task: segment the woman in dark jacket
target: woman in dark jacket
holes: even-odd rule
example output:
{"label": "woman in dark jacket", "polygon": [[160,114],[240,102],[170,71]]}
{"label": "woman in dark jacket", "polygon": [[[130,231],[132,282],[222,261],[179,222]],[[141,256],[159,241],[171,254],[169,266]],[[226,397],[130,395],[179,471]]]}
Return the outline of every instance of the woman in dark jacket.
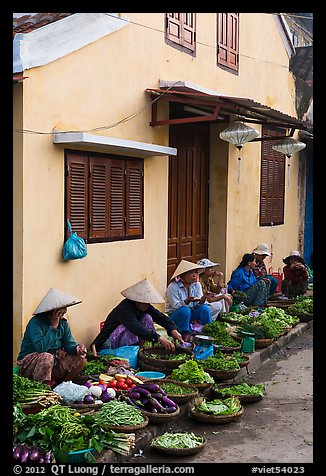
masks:
{"label": "woman in dark jacket", "polygon": [[168,335],[172,336],[174,340],[178,340],[183,345],[183,340],[176,326],[169,317],[155,308],[151,303],[163,303],[164,299],[147,279],[145,279],[121,292],[121,294],[126,298],[117,305],[108,315],[105,321],[103,328],[91,344],[91,348],[95,347],[96,351],[99,352],[106,348],[115,348],[127,345],[142,345],[146,340],[155,343],[159,342],[168,350],[173,350],[175,346],[171,341],[156,332],[154,322],[167,330]]}
{"label": "woman in dark jacket", "polygon": [[284,278],[281,284],[281,291],[286,297],[291,298],[301,295],[305,294],[308,288],[309,276],[304,259],[300,255],[298,251],[294,250],[282,261],[286,264],[283,269]]}

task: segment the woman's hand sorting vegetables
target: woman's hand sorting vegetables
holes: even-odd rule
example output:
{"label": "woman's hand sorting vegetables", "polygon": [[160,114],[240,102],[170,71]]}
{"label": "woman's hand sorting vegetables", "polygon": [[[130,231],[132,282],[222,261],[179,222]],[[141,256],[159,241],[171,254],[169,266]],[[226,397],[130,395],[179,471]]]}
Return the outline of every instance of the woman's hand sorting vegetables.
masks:
{"label": "woman's hand sorting vegetables", "polygon": [[163,346],[166,350],[172,351],[176,348],[175,347],[174,343],[170,341],[166,338],[162,336],[160,336],[159,341]]}

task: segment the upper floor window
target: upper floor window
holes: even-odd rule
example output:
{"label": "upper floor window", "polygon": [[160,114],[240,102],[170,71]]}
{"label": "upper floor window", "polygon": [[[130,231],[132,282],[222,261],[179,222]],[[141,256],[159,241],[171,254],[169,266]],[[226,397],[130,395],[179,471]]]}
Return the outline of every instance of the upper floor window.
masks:
{"label": "upper floor window", "polygon": [[167,43],[172,46],[176,46],[183,50],[187,52],[195,53],[196,31],[196,13],[166,13],[165,35]]}
{"label": "upper floor window", "polygon": [[72,226],[72,230],[89,242],[107,241],[143,238],[143,200],[144,196],[143,183],[143,159],[124,157],[86,152],[65,151],[65,214]]}
{"label": "upper floor window", "polygon": [[217,64],[226,69],[234,72],[238,72],[239,66],[239,13],[217,13]]}
{"label": "upper floor window", "polygon": [[[262,141],[261,152],[261,173],[260,196],[260,226],[264,226],[279,225],[284,223],[284,209],[285,187],[285,156],[282,154],[273,150],[272,147],[276,142],[272,140]],[[262,137],[271,137],[284,136],[285,132],[268,126],[263,126],[262,133]]]}

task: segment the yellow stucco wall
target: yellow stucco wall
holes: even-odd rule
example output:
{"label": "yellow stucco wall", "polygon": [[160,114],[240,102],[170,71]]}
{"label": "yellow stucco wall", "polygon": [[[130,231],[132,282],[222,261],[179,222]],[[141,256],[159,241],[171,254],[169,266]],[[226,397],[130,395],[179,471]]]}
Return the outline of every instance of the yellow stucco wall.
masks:
{"label": "yellow stucco wall", "polygon": [[[31,69],[22,85],[14,85],[15,109],[20,112],[22,128],[51,133],[54,127],[60,130],[85,130],[114,123],[139,110],[151,100],[144,89],[158,86],[160,79],[185,81],[226,94],[247,97],[291,115],[295,115],[293,103],[294,88],[288,69],[288,58],[272,14],[240,14],[240,74],[236,76],[216,67],[216,13],[197,13],[197,45],[195,58],[167,45],[164,40],[164,13],[127,13],[127,17],[135,23],[45,66]],[[161,293],[165,292],[166,274],[168,157],[145,158],[144,239],[110,243],[89,244],[87,259],[68,262],[62,260],[64,212],[64,147],[53,143],[52,135],[14,134],[14,251],[15,255],[14,290],[14,360],[18,351],[22,333],[34,309],[50,287],[56,287],[81,298],[84,302],[69,309],[68,316],[75,339],[88,345],[98,332],[99,323],[122,298],[121,290],[147,276]],[[219,260],[227,277],[245,252],[251,251],[257,243],[263,241],[273,245],[274,253],[273,266],[280,266],[282,258],[297,247],[297,158],[291,158],[291,187],[286,190],[285,225],[260,228],[258,224],[259,203],[260,143],[246,145],[242,150],[241,183],[237,184],[237,150],[218,138],[219,127],[211,126],[210,234],[209,245],[210,258]],[[150,127],[150,107],[133,119],[99,133],[123,139],[168,145],[168,126]],[[18,86],[23,90],[23,100],[19,96]],[[153,28],[143,28],[136,23]]]}

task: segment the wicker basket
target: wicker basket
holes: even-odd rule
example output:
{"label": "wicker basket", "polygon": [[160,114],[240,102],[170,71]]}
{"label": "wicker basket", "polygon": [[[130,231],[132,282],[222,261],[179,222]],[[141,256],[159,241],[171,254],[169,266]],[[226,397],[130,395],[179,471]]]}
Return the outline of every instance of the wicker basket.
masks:
{"label": "wicker basket", "polygon": [[249,364],[250,360],[249,356],[248,358],[247,356],[246,359],[242,361],[239,361],[238,364],[240,367],[240,368],[244,368],[245,367]]}
{"label": "wicker basket", "polygon": [[302,314],[297,314],[298,319],[299,317],[300,322],[308,322],[312,320],[313,318],[313,313],[304,313]]}
{"label": "wicker basket", "polygon": [[167,393],[167,397],[171,399],[173,401],[178,405],[186,403],[190,401],[199,395],[199,392],[197,388],[192,384],[188,384],[171,379],[163,378],[165,379],[151,379],[150,383],[157,383],[160,387],[162,383],[172,383],[179,386],[185,388],[190,389],[192,390],[191,394],[190,392],[185,394],[179,393],[181,394],[175,394]]}
{"label": "wicker basket", "polygon": [[82,413],[86,411],[95,410],[93,411],[98,410],[102,407],[104,403],[91,403],[87,404],[79,403],[69,403],[63,402],[65,403],[61,403],[61,404],[77,410],[78,412]]}
{"label": "wicker basket", "polygon": [[149,420],[147,416],[143,414],[144,421],[141,423],[133,425],[105,425],[102,427],[106,429],[104,430],[108,430],[123,433],[131,433],[138,430],[145,428],[148,424]]}
{"label": "wicker basket", "polygon": [[148,418],[149,422],[149,423],[162,424],[174,419],[174,417],[178,415],[180,412],[180,408],[176,403],[176,411],[172,413],[165,413],[167,414],[161,413],[154,413],[143,410],[140,410],[142,414]]}
{"label": "wicker basket", "polygon": [[211,398],[214,399],[224,399],[229,398],[235,396],[239,399],[242,404],[247,403],[252,403],[260,401],[263,397],[259,395],[235,395],[223,393],[219,392],[218,389],[221,389],[227,387],[232,387],[238,385],[238,383],[231,383],[227,384],[220,384],[214,387],[212,387],[211,392]]}
{"label": "wicker basket", "polygon": [[238,373],[240,370],[240,365],[238,369],[229,370],[209,369],[203,369],[210,375],[215,379],[213,380],[229,380],[235,378]]}
{"label": "wicker basket", "polygon": [[203,443],[192,448],[164,448],[154,445],[156,444],[151,444],[151,448],[152,448],[162,453],[167,454],[173,456],[186,456],[195,454],[202,450],[205,446],[206,442],[205,438]]}
{"label": "wicker basket", "polygon": [[243,407],[241,407],[241,409],[236,413],[228,415],[212,415],[197,411],[195,408],[190,410],[190,414],[193,419],[202,423],[223,424],[230,423],[237,420],[242,416],[243,412]]}
{"label": "wicker basket", "polygon": [[[174,352],[176,355],[181,354],[188,354],[189,358],[185,359],[175,360],[164,359],[165,355],[172,353],[173,352],[169,351],[162,347],[155,347],[153,348],[141,348],[138,353],[138,363],[142,370],[160,369],[162,371],[170,371],[190,359],[194,359],[194,354],[192,350],[185,348],[175,348]],[[150,354],[156,354],[162,357],[158,359],[149,357]],[[150,367],[152,368],[142,368],[144,366]]]}
{"label": "wicker basket", "polygon": [[272,344],[272,343],[276,341],[273,339],[255,339],[255,348],[264,348]]}

